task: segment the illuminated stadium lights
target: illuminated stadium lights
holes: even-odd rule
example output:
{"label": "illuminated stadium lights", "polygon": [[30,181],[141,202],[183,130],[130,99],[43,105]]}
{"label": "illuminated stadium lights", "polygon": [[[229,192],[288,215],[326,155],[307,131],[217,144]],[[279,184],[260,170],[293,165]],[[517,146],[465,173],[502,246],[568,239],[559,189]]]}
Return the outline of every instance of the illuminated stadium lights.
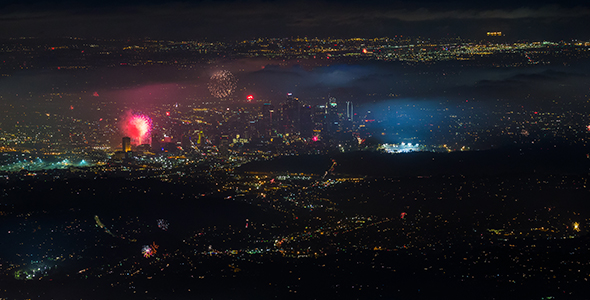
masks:
{"label": "illuminated stadium lights", "polygon": [[401,144],[382,144],[380,148],[387,153],[407,153],[412,152],[423,151],[425,150],[419,146],[421,145],[417,144],[407,143],[402,142]]}
{"label": "illuminated stadium lights", "polygon": [[39,158],[34,159],[36,160],[28,160],[26,159],[22,160],[18,160],[11,163],[0,165],[0,171],[7,171],[12,172],[24,170],[31,171],[36,171],[58,169],[67,169],[71,167],[89,167],[95,165],[83,159],[78,162],[73,162],[67,159],[63,159],[55,162],[45,161]]}

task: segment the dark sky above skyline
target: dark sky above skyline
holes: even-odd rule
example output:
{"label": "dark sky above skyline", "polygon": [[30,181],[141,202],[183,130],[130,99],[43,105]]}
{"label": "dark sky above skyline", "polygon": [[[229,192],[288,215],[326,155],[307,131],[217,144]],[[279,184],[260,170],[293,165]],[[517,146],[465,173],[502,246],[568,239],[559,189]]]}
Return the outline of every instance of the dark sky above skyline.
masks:
{"label": "dark sky above skyline", "polygon": [[409,36],[482,38],[486,31],[503,31],[509,39],[589,39],[590,35],[586,29],[590,26],[590,4],[584,1],[532,1],[528,0],[512,1],[454,1],[442,3],[427,1],[383,1],[375,0],[359,1],[355,0],[343,1],[326,0],[318,1],[168,1],[96,1],[84,2],[60,0],[48,1],[27,0],[0,2],[0,38],[25,36],[44,37],[64,36],[116,38],[199,39],[238,39],[264,36],[275,37],[299,36],[324,37],[376,37],[402,35]]}

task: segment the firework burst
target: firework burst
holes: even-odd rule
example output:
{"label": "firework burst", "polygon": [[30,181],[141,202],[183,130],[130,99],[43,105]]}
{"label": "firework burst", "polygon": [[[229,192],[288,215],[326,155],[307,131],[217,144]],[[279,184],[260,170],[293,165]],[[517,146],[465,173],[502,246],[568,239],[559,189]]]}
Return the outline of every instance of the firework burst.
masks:
{"label": "firework burst", "polygon": [[144,245],[142,248],[142,253],[145,258],[148,258],[156,254],[157,253],[157,249],[159,246],[154,243],[151,244],[153,245]]}
{"label": "firework burst", "polygon": [[215,73],[211,76],[208,86],[209,90],[214,97],[219,98],[227,98],[236,90],[237,84],[236,85],[237,80],[236,79],[231,72],[226,70],[222,70]]}
{"label": "firework burst", "polygon": [[166,220],[162,219],[158,219],[157,222],[159,228],[165,231],[167,231],[169,226],[169,224]]}
{"label": "firework burst", "polygon": [[147,116],[143,114],[137,114],[129,113],[123,117],[122,126],[122,131],[124,135],[129,136],[134,144],[140,144],[149,143],[150,134],[152,127],[152,120]]}

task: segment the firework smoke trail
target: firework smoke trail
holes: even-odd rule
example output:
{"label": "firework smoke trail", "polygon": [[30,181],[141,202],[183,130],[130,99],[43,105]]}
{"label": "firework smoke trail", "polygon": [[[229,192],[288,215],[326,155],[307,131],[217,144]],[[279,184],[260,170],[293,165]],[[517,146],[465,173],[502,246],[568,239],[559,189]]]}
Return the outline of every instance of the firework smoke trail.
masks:
{"label": "firework smoke trail", "polygon": [[149,140],[152,127],[152,120],[147,116],[143,114],[127,112],[127,114],[122,118],[121,127],[122,132],[125,136],[129,136],[132,140],[132,143],[137,144],[149,143]]}

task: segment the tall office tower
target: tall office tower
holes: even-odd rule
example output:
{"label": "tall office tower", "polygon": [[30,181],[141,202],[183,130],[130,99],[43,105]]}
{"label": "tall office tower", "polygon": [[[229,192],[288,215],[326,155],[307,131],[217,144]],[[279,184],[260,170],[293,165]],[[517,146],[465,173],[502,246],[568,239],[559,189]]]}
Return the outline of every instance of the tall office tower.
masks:
{"label": "tall office tower", "polygon": [[296,99],[293,95],[293,93],[287,93],[286,103],[287,101],[287,103],[294,100],[295,99]]}
{"label": "tall office tower", "polygon": [[338,109],[338,105],[335,97],[330,97],[327,106],[326,111],[327,109],[326,120],[326,129],[330,135],[338,131],[340,126],[339,122]]}
{"label": "tall office tower", "polygon": [[230,144],[229,136],[227,135],[222,135],[219,142],[219,147],[218,147],[220,155],[227,156],[229,153],[229,142]]}
{"label": "tall office tower", "polygon": [[199,145],[199,146],[203,144],[204,144],[204,136],[203,131],[199,130],[198,132],[197,145]]}
{"label": "tall office tower", "polygon": [[244,138],[249,140],[250,139],[259,137],[256,129],[258,124],[256,120],[251,120],[247,122],[246,122],[243,135]]}
{"label": "tall office tower", "polygon": [[314,110],[313,112],[313,116],[312,118],[314,125],[313,131],[318,133],[322,133],[325,131],[326,121],[326,106],[324,105],[317,105]]}
{"label": "tall office tower", "polygon": [[283,114],[282,117],[285,128],[285,133],[295,134],[300,132],[300,125],[301,121],[300,117],[301,111],[301,106],[298,98],[294,97],[292,93],[288,93],[286,101],[282,111]]}
{"label": "tall office tower", "polygon": [[130,152],[131,150],[131,138],[129,137],[123,137],[122,140],[122,148],[123,152]]}
{"label": "tall office tower", "polygon": [[181,146],[185,152],[189,152],[193,150],[192,145],[193,144],[188,134],[184,134],[181,138]]}
{"label": "tall office tower", "polygon": [[353,103],[351,101],[347,101],[346,104],[346,117],[347,121],[351,121],[352,123],[354,116],[353,107]]}
{"label": "tall office tower", "polygon": [[264,103],[263,107],[262,108],[262,121],[261,125],[262,133],[261,135],[265,137],[270,137],[272,133],[275,121],[275,115],[274,117],[275,112],[274,107],[271,103]]}
{"label": "tall office tower", "polygon": [[301,107],[300,112],[300,133],[301,137],[308,138],[312,137],[313,134],[314,124],[312,116],[312,106],[308,105],[306,105]]}

